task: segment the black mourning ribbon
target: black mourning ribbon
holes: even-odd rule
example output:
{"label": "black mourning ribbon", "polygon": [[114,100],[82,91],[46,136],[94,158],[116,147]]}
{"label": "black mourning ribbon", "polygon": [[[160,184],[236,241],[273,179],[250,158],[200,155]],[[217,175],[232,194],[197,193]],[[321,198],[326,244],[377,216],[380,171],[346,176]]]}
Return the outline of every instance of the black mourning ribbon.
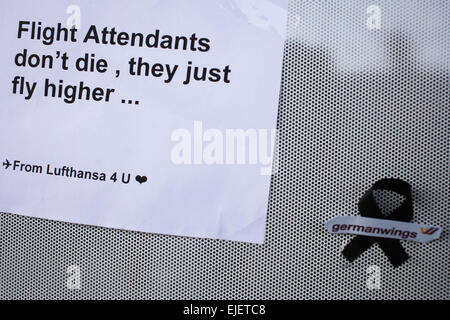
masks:
{"label": "black mourning ribbon", "polygon": [[[411,187],[407,182],[397,179],[383,179],[376,182],[364,195],[359,201],[358,208],[361,216],[369,218],[395,220],[405,222],[410,222],[413,217],[413,210],[411,192]],[[375,243],[379,245],[393,266],[397,267],[406,261],[409,257],[398,239],[381,238],[377,237],[357,235],[343,250],[342,253],[346,259],[352,262]],[[401,205],[397,208],[388,216],[383,216],[373,196],[373,190],[388,190],[403,195],[405,198]]]}

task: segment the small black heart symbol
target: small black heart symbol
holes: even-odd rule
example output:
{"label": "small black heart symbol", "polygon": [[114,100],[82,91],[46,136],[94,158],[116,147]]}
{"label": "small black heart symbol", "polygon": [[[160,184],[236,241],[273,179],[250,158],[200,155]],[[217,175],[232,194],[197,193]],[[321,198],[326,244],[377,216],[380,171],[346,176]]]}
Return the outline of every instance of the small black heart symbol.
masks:
{"label": "small black heart symbol", "polygon": [[135,180],[141,184],[146,182],[147,181],[147,177],[145,176],[143,176],[137,175],[135,179],[137,179]]}

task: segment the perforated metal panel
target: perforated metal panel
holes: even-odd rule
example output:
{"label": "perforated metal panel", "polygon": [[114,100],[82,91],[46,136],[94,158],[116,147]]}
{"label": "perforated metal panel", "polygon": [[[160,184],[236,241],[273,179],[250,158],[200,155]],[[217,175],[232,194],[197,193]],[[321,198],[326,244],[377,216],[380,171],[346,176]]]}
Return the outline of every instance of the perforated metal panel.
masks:
{"label": "perforated metal panel", "polygon": [[[265,245],[157,235],[54,222],[1,213],[0,238],[0,297],[5,299],[20,298],[136,298],[159,299],[245,299],[249,298],[286,299],[375,299],[450,298],[450,250],[448,233],[450,205],[449,196],[450,120],[450,1],[314,1],[290,1],[278,124],[280,135],[280,170],[272,180]],[[427,244],[401,242],[412,258],[394,270],[378,246],[374,246],[351,264],[345,261],[339,250],[352,236],[327,234],[323,222],[336,215],[357,214],[357,201],[374,181],[385,177],[396,177],[408,181],[413,187],[414,221],[443,226],[445,231],[441,239]],[[71,290],[66,286],[68,266],[78,266],[81,273],[81,289]],[[367,7],[375,4],[381,11],[381,29],[367,27]],[[372,265],[380,267],[381,289],[372,289],[366,285]],[[399,199],[381,196],[380,205],[386,208]]]}

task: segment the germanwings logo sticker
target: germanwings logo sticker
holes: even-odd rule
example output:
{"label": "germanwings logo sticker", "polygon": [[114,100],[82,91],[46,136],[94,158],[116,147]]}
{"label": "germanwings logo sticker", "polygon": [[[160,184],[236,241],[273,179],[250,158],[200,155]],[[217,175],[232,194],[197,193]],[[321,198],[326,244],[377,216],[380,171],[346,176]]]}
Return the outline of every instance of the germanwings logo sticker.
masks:
{"label": "germanwings logo sticker", "polygon": [[326,228],[331,233],[343,233],[369,236],[374,237],[390,238],[394,239],[407,240],[419,242],[427,242],[440,238],[441,227],[437,226],[433,226],[414,223],[402,222],[393,220],[381,219],[367,218],[360,216],[338,216],[324,223]]}

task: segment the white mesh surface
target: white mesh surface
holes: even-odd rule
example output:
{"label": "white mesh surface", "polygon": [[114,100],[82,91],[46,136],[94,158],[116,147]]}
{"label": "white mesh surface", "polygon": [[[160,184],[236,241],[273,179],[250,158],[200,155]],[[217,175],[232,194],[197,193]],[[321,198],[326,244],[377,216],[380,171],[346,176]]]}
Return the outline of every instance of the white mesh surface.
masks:
{"label": "white mesh surface", "polygon": [[[256,245],[225,241],[166,236],[70,224],[8,214],[0,214],[0,298],[135,298],[158,299],[245,299],[249,298],[286,299],[396,299],[431,298],[448,299],[450,290],[449,202],[450,116],[450,3],[446,1],[311,1],[290,1],[288,27],[278,124],[280,135],[280,170],[272,180],[265,245]],[[351,264],[345,261],[339,250],[352,236],[327,234],[323,222],[336,215],[357,214],[357,201],[375,181],[385,177],[396,177],[407,181],[413,186],[414,222],[440,225],[446,230],[440,240],[425,244],[402,241],[411,258],[401,267],[394,269],[377,245],[372,247]],[[375,3],[382,11],[381,30],[371,30],[366,27],[366,8]],[[76,265],[81,269],[82,288],[74,291],[67,288],[67,266]],[[381,288],[373,291],[366,286],[367,268],[373,265],[381,267]],[[383,207],[387,207],[396,197],[384,197]]]}

